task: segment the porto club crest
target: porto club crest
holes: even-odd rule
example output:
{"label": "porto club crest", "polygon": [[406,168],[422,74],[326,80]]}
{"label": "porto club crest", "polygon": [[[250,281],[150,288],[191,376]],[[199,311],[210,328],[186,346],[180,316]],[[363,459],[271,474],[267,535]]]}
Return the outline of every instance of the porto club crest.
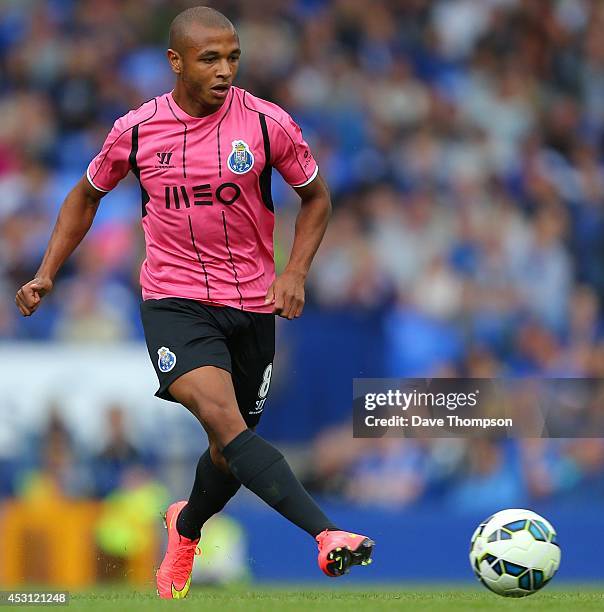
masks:
{"label": "porto club crest", "polygon": [[227,160],[228,166],[234,174],[245,174],[253,167],[254,161],[254,156],[246,142],[242,140],[236,140],[232,142],[232,150]]}
{"label": "porto club crest", "polygon": [[161,372],[165,373],[171,371],[174,367],[176,363],[176,356],[169,348],[165,347],[161,347],[157,352],[159,357],[158,358],[158,366]]}

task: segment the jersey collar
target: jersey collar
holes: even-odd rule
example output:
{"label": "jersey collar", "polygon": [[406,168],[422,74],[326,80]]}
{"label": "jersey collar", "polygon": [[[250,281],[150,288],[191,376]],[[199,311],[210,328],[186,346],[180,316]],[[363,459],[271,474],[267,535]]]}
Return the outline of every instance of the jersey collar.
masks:
{"label": "jersey collar", "polygon": [[231,86],[229,94],[219,109],[209,115],[202,117],[194,117],[185,112],[176,102],[173,96],[174,90],[167,94],[169,104],[174,114],[181,120],[187,123],[196,124],[211,124],[220,121],[222,118],[228,111],[233,101],[235,94],[235,87]]}

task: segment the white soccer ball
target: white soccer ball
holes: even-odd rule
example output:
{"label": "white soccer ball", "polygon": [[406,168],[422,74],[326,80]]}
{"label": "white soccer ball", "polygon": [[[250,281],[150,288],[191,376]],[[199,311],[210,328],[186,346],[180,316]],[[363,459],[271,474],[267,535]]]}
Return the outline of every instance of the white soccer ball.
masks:
{"label": "white soccer ball", "polygon": [[552,525],[544,518],[532,511],[523,509],[507,509],[496,513],[481,523],[472,535],[469,558],[474,572],[483,585],[499,595],[510,597],[522,597],[535,593],[551,580],[559,567],[561,554],[556,532]]}

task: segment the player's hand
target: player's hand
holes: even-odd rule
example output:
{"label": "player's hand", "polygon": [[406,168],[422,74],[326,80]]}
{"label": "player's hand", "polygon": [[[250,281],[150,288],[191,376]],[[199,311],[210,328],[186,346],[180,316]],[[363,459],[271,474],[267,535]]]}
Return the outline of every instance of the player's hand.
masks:
{"label": "player's hand", "polygon": [[304,289],[305,275],[299,272],[291,271],[286,270],[272,283],[267,292],[265,300],[265,304],[273,304],[273,313],[290,320],[301,316],[305,300],[305,293]]}
{"label": "player's hand", "polygon": [[15,301],[20,311],[23,316],[31,316],[37,309],[40,304],[43,297],[53,289],[53,282],[48,278],[37,277],[20,288],[16,295]]}

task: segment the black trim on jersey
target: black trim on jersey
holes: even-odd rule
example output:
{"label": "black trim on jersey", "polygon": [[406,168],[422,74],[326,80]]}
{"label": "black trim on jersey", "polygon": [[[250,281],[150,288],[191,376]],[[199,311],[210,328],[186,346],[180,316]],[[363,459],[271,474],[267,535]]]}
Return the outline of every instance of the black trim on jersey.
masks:
{"label": "black trim on jersey", "polygon": [[188,214],[188,221],[190,232],[191,239],[193,247],[196,253],[198,261],[202,267],[206,283],[207,297],[208,300],[211,300],[210,295],[208,279],[207,271],[206,270],[205,265],[202,259],[201,254],[196,245],[192,224],[191,216]]}
{"label": "black trim on jersey", "polygon": [[262,200],[267,209],[274,213],[274,204],[272,198],[271,184],[272,174],[272,167],[270,163],[271,154],[270,141],[266,121],[265,114],[259,113],[259,118],[263,139],[265,159],[265,164],[263,169],[259,176],[259,184]]}
{"label": "black trim on jersey", "polygon": [[[151,119],[156,113],[158,108],[157,99],[153,97],[153,101],[155,102],[155,108],[153,113],[148,118],[141,121],[134,126],[130,126],[121,132],[111,144],[100,162],[98,167],[94,173],[90,178],[93,181],[100,170],[111,149],[121,137],[124,134],[134,127],[139,125]],[[150,99],[142,104],[139,108],[150,101]]]}
{"label": "black trim on jersey", "polygon": [[122,135],[132,128],[132,135],[131,148],[128,161],[132,171],[138,180],[141,191],[141,215],[143,219],[147,213],[147,205],[150,200],[150,196],[142,184],[140,176],[140,169],[137,162],[137,156],[139,145],[139,126],[143,123],[151,119],[157,112],[157,99],[154,98],[155,105],[155,109],[152,115],[127,129],[122,132],[110,146],[94,174],[91,178],[93,182],[113,145],[117,142]]}
{"label": "black trim on jersey", "polygon": [[129,163],[133,173],[138,180],[141,191],[141,215],[143,219],[147,214],[147,205],[150,200],[149,194],[148,193],[143,186],[140,177],[140,169],[136,160],[139,143],[139,123],[132,127],[132,137],[131,150],[129,156]]}
{"label": "black trim on jersey", "polygon": [[232,252],[229,245],[226,219],[225,212],[221,210],[223,220],[223,224],[225,237],[225,243],[229,254],[231,266],[232,266],[237,291],[239,295],[240,307],[243,311],[243,298],[240,290],[238,277],[235,265],[234,264]]}
{"label": "black trim on jersey", "polygon": [[217,145],[218,167],[218,171],[219,177],[222,177],[221,147],[220,144],[220,130],[221,124],[224,119],[229,112],[232,105],[233,100],[235,96],[233,88],[231,88],[231,97],[228,108],[220,120],[217,127]]}
{"label": "black trim on jersey", "polygon": [[[279,121],[270,115],[265,115],[272,119],[276,124],[280,126],[287,136],[291,142],[296,160],[306,179],[310,178],[301,163],[298,156],[295,143],[288,131],[285,128]],[[243,105],[249,110],[256,113],[261,114],[258,110],[252,108],[246,104],[245,97],[248,91],[244,91],[243,98]]]}
{"label": "black trim on jersey", "polygon": [[184,126],[183,139],[182,168],[183,166],[183,178],[187,178],[186,171],[186,145],[187,131],[187,127],[186,123],[179,118],[175,113],[171,105],[169,100],[169,96],[166,96],[166,101],[171,112],[174,117],[180,124]]}
{"label": "black trim on jersey", "polygon": [[297,153],[296,145],[293,139],[289,133],[279,121],[270,115],[269,115],[267,116],[280,126],[291,142],[294,151],[294,155],[298,164],[304,175],[307,180],[310,178],[300,161],[299,157]]}

